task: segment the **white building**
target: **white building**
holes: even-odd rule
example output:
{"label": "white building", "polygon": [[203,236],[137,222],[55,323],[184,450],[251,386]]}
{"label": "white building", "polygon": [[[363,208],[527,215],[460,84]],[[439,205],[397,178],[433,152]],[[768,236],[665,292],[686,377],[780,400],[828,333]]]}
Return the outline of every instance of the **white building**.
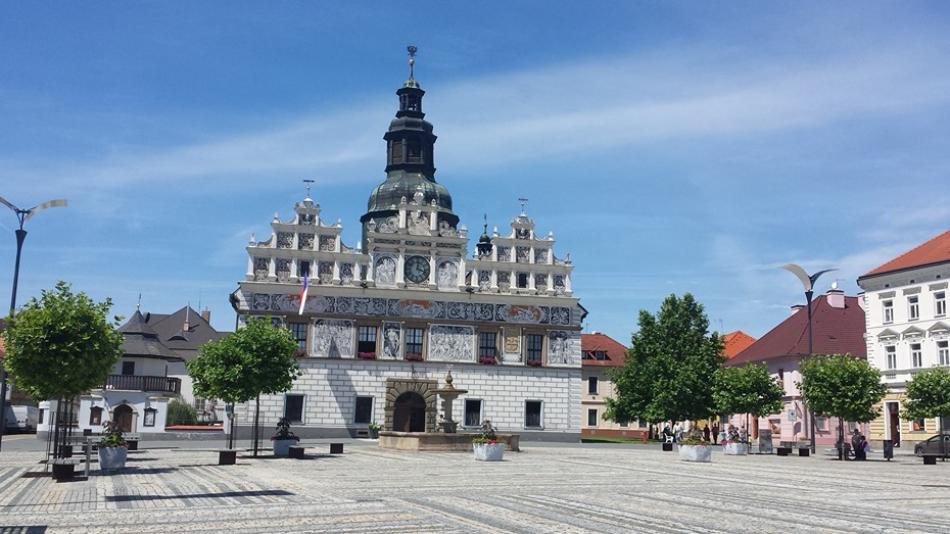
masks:
{"label": "white building", "polygon": [[[398,92],[400,107],[385,136],[387,151],[386,180],[372,191],[362,222],[362,240],[353,248],[342,243],[342,223],[323,220],[320,205],[308,197],[295,205],[293,216],[285,221],[275,215],[268,240],[249,242],[247,272],[231,300],[242,321],[256,314],[285,323],[299,340],[302,375],[289,393],[262,398],[263,425],[272,426],[282,415],[289,418],[300,436],[362,436],[373,421],[390,430],[435,431],[439,413],[433,392],[451,368],[455,387],[469,391],[457,400],[455,418],[464,429],[489,418],[500,431],[575,440],[580,436],[580,330],[585,311],[571,292],[571,260],[555,257],[553,233],[537,234],[534,221],[523,212],[512,219],[508,232],[482,232],[475,255],[468,255],[468,233],[453,210],[449,191],[434,178],[432,125],[423,119],[422,90],[411,75]],[[237,407],[238,427],[251,423],[253,415],[252,405]],[[303,277],[309,276],[310,290],[302,316],[298,314]]]}
{"label": "white building", "polygon": [[[881,416],[870,425],[870,436],[871,441],[890,440],[907,445],[930,436],[938,431],[938,420],[905,420],[901,415],[906,383],[919,371],[936,366],[950,366],[950,319],[947,314],[950,273],[950,231],[947,231],[858,278],[858,284],[865,292],[866,337],[868,361],[881,370],[882,381],[890,388],[882,407]],[[944,421],[944,429],[950,428],[950,421]]]}

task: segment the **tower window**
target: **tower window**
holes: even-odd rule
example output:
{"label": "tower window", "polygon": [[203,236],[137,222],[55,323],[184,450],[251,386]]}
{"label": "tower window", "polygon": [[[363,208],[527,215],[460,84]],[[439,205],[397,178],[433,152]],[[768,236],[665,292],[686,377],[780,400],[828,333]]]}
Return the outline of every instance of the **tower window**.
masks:
{"label": "tower window", "polygon": [[389,144],[389,164],[397,164],[402,162],[402,144],[400,140],[392,140]]}
{"label": "tower window", "polygon": [[409,139],[407,142],[407,157],[406,159],[407,163],[422,163],[423,159],[422,144],[420,140],[416,139]]}

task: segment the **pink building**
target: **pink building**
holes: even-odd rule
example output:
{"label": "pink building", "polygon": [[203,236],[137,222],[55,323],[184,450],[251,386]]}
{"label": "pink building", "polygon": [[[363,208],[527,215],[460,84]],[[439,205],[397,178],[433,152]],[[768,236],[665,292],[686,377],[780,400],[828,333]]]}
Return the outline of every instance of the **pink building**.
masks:
{"label": "pink building", "polygon": [[[808,440],[810,433],[810,416],[803,405],[801,395],[795,383],[800,382],[799,364],[802,358],[808,357],[807,311],[804,305],[793,306],[791,315],[724,365],[739,366],[750,363],[765,363],[771,374],[779,379],[785,390],[783,411],[755,421],[750,418],[752,438],[758,438],[758,429],[771,429],[773,441],[777,446],[782,441],[795,441],[798,436]],[[850,353],[854,357],[866,358],[866,344],[863,336],[865,329],[865,316],[859,298],[845,296],[841,290],[833,289],[814,299],[812,304],[813,354]],[[815,417],[816,444],[821,445],[834,445],[837,439],[837,418]],[[733,415],[730,422],[738,428],[746,424],[746,415]],[[846,423],[846,430],[852,427]]]}

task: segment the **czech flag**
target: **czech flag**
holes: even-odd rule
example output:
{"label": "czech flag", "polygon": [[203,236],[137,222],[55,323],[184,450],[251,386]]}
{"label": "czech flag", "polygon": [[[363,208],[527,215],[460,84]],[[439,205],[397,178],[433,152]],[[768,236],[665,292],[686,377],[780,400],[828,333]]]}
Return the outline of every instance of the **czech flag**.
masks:
{"label": "czech flag", "polygon": [[308,282],[308,276],[305,275],[303,281],[303,287],[300,294],[300,301],[298,315],[302,315],[304,311],[305,306],[308,294],[309,285]]}

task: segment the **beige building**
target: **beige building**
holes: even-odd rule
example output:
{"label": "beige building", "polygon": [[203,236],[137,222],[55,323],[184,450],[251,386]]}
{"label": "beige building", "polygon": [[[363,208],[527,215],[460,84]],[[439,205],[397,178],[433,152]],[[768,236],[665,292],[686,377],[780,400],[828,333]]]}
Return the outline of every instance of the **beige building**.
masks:
{"label": "beige building", "polygon": [[610,376],[610,372],[624,365],[627,349],[617,341],[602,333],[581,334],[582,363],[581,404],[581,437],[618,437],[641,438],[647,435],[647,425],[640,426],[638,422],[620,423],[603,419],[606,408],[606,399],[614,394]]}

